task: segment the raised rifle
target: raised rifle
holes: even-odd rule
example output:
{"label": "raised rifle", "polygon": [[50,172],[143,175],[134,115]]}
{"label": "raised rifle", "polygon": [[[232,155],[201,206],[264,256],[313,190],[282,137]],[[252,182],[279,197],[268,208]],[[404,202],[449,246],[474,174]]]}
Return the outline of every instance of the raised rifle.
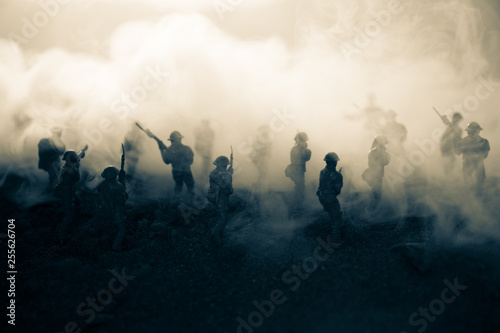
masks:
{"label": "raised rifle", "polygon": [[78,153],[78,157],[81,159],[85,157],[85,153],[88,149],[89,148],[88,145],[84,145],[86,146]]}
{"label": "raised rifle", "polygon": [[121,144],[122,150],[121,163],[121,167],[119,173],[118,180],[125,188],[125,177],[126,173],[124,169],[125,163],[125,151],[123,143]]}
{"label": "raised rifle", "polygon": [[441,119],[443,123],[447,126],[451,126],[452,125],[448,118],[444,115],[441,115],[435,107],[433,107],[433,108],[436,113]]}
{"label": "raised rifle", "polygon": [[155,135],[148,129],[144,129],[138,122],[135,122],[136,126],[142,130],[146,135],[153,139],[157,141],[158,144],[160,149],[165,149],[167,148],[165,144]]}
{"label": "raised rifle", "polygon": [[233,148],[231,144],[230,149],[231,147],[230,161],[230,165],[228,169],[228,172],[232,174],[233,174],[234,170],[233,169]]}

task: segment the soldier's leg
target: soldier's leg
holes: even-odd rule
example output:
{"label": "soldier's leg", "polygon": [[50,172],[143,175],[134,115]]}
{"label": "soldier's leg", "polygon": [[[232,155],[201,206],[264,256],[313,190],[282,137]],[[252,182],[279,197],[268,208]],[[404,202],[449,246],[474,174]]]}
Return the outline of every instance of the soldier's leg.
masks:
{"label": "soldier's leg", "polygon": [[190,195],[193,195],[194,187],[195,182],[191,171],[184,173],[184,183],[186,184],[187,190]]}
{"label": "soldier's leg", "polygon": [[113,248],[114,251],[121,251],[123,241],[126,235],[127,227],[127,222],[124,215],[124,207],[117,206],[115,209],[114,217],[114,221],[118,228],[118,232],[114,239]]}
{"label": "soldier's leg", "polygon": [[60,167],[60,163],[55,161],[51,163],[51,164],[48,171],[49,177],[49,188],[52,189],[58,184],[59,180]]}
{"label": "soldier's leg", "polygon": [[481,196],[483,191],[483,188],[486,176],[485,175],[485,171],[484,164],[483,164],[479,166],[476,172],[476,180],[477,184],[476,189],[476,194],[479,196]]}
{"label": "soldier's leg", "polygon": [[302,172],[300,172],[295,180],[295,204],[299,206],[301,206],[303,202],[305,191],[305,174]]}
{"label": "soldier's leg", "polygon": [[224,230],[226,226],[228,218],[228,207],[224,199],[223,198],[222,202],[219,202],[218,207],[219,216],[219,220],[215,227],[212,229],[211,233],[215,241],[219,246],[222,245],[224,236]]}
{"label": "soldier's leg", "polygon": [[62,202],[64,214],[64,218],[61,222],[59,229],[59,240],[64,240],[68,238],[70,225],[73,218],[73,214],[72,197],[64,196],[62,198]]}
{"label": "soldier's leg", "polygon": [[338,244],[342,242],[342,213],[340,209],[340,205],[337,199],[332,203],[328,205],[328,212],[330,216],[330,218],[332,222],[332,242]]}
{"label": "soldier's leg", "polygon": [[183,175],[181,172],[176,171],[172,170],[172,174],[174,182],[175,182],[174,193],[177,195],[179,195],[182,190],[183,182],[184,182]]}
{"label": "soldier's leg", "polygon": [[382,182],[383,178],[381,177],[375,180],[374,180],[372,188],[372,201],[370,205],[370,209],[374,209],[378,206],[382,196]]}

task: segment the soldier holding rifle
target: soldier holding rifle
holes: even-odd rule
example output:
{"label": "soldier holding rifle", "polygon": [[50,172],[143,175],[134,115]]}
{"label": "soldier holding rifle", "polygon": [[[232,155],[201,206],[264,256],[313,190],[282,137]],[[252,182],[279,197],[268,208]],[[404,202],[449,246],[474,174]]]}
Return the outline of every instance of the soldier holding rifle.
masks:
{"label": "soldier holding rifle", "polygon": [[455,148],[458,143],[462,137],[462,130],[459,125],[463,118],[463,117],[460,113],[456,112],[452,115],[452,121],[450,122],[446,115],[441,115],[435,107],[434,110],[444,123],[447,127],[441,138],[440,145],[441,154],[445,160],[445,164],[444,167],[446,172],[450,172],[455,169],[456,159]]}
{"label": "soldier holding rifle", "polygon": [[62,159],[65,163],[61,170],[59,178],[59,182],[54,189],[54,196],[61,199],[65,216],[62,221],[59,230],[59,237],[60,241],[65,241],[69,234],[70,225],[73,219],[74,213],[74,209],[73,204],[76,208],[80,206],[81,202],[80,198],[76,195],[76,184],[80,179],[80,171],[79,173],[80,160],[85,157],[85,152],[88,148],[87,144],[78,154],[73,150],[69,150],[64,153]]}
{"label": "soldier holding rifle", "polygon": [[180,194],[182,190],[183,184],[186,184],[187,190],[191,198],[194,196],[193,189],[194,191],[194,181],[191,170],[194,155],[192,149],[188,146],[182,144],[182,140],[183,136],[177,131],[172,132],[168,140],[171,141],[171,145],[168,147],[157,137],[149,130],[143,128],[137,123],[135,124],[150,137],[157,141],[158,145],[163,161],[167,164],[172,164],[172,174],[175,185],[174,192],[177,198]]}
{"label": "soldier holding rifle", "polygon": [[97,190],[100,194],[104,207],[106,217],[112,219],[118,228],[118,232],[113,243],[113,251],[121,251],[124,238],[126,234],[127,226],[127,222],[125,218],[125,204],[128,197],[125,187],[125,172],[124,168],[125,160],[125,150],[122,143],[122,148],[121,169],[119,170],[113,166],[106,167],[100,175],[105,179],[102,183],[98,185]]}
{"label": "soldier holding rifle", "polygon": [[207,195],[207,199],[216,206],[219,214],[219,221],[211,232],[213,238],[217,245],[222,245],[223,239],[223,233],[228,219],[227,215],[229,204],[229,197],[233,192],[232,182],[233,166],[232,168],[233,161],[232,146],[231,149],[231,161],[225,156],[219,156],[213,163],[217,167],[209,174],[210,188]]}
{"label": "soldier holding rifle", "polygon": [[473,121],[474,122],[469,123],[466,129],[468,135],[457,143],[455,150],[458,155],[463,154],[463,170],[464,180],[469,189],[473,190],[477,196],[482,195],[482,189],[486,176],[485,172],[484,161],[488,156],[490,149],[489,141],[478,134],[482,129],[478,123]]}

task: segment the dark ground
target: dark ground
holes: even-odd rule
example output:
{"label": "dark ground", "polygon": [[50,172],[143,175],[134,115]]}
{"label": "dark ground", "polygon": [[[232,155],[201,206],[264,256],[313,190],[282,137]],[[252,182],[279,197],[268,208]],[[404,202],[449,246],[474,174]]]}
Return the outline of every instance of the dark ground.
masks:
{"label": "dark ground", "polygon": [[[92,193],[81,194],[86,207],[75,221],[70,243],[63,245],[58,244],[56,229],[62,215],[61,206],[54,200],[22,209],[2,197],[3,222],[8,218],[16,218],[17,312],[15,332],[116,332],[410,332],[500,332],[500,245],[494,241],[459,246],[433,238],[434,217],[408,217],[375,224],[349,223],[359,207],[352,207],[344,228],[345,243],[336,249],[314,271],[291,282],[281,276],[298,276],[285,271],[310,260],[318,244],[317,237],[327,238],[328,230],[326,213],[316,209],[305,210],[302,215],[284,221],[275,228],[258,204],[245,190],[236,190],[232,200],[231,220],[227,228],[228,240],[222,248],[214,248],[206,236],[216,220],[215,210],[209,205],[192,217],[189,225],[178,210],[168,205],[161,206],[155,201],[145,201],[128,207],[129,230],[124,251],[119,253],[110,250],[116,228],[97,215]],[[440,299],[447,279],[452,285],[455,279],[468,288],[442,310],[434,299]],[[112,297],[112,301],[90,318],[89,306],[83,304],[84,316],[77,313],[78,306],[99,294],[106,303],[106,293]],[[122,291],[114,294],[107,292],[113,269],[132,276]],[[254,301],[266,305],[274,289],[284,293],[267,317],[256,313]],[[421,308],[428,308],[431,303],[440,314],[427,320],[419,314],[412,327],[409,322],[410,315]],[[288,203],[288,194],[272,193],[267,195]],[[244,325],[239,327],[238,317],[252,321],[256,327]],[[6,251],[6,239],[2,238],[2,251]],[[457,222],[457,233],[465,232]],[[405,246],[390,247],[402,243],[415,243]],[[73,320],[79,328],[71,327]]]}

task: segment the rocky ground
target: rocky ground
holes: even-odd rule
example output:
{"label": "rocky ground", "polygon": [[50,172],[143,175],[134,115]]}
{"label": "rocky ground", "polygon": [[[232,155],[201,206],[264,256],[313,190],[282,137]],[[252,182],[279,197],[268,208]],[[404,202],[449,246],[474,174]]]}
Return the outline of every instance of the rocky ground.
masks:
{"label": "rocky ground", "polygon": [[[57,239],[57,226],[63,215],[58,201],[50,200],[22,209],[3,195],[2,210],[8,218],[16,218],[17,290],[17,332],[364,332],[497,332],[500,327],[500,243],[488,241],[457,244],[433,237],[435,217],[405,217],[369,223],[363,220],[363,199],[349,207],[344,229],[345,243],[339,246],[329,243],[327,214],[313,207],[291,216],[287,213],[288,194],[276,192],[254,197],[245,189],[238,189],[232,199],[230,221],[225,245],[217,249],[206,236],[216,220],[216,212],[210,204],[192,208],[149,201],[136,202],[127,208],[129,230],[123,252],[110,251],[116,227],[99,215],[94,193],[83,193],[84,207],[74,222],[70,242],[60,245]],[[456,233],[467,233],[457,224]]]}

